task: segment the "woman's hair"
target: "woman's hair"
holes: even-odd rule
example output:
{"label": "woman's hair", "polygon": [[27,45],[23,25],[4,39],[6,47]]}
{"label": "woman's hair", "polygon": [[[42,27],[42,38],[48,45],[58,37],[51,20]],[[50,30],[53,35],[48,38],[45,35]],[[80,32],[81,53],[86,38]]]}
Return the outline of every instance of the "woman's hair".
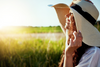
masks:
{"label": "woman's hair", "polygon": [[[82,46],[76,50],[73,54],[73,66],[79,65],[78,64],[80,59],[87,49],[91,47],[92,46],[89,46],[86,44],[82,42]],[[75,20],[73,23],[72,21],[69,27],[68,36],[68,45],[70,41],[70,38],[74,38],[73,33],[73,31],[77,31],[76,28],[76,27]],[[63,67],[64,59],[65,51],[62,52],[64,53],[60,56],[62,57],[60,63],[59,62],[59,67]]]}

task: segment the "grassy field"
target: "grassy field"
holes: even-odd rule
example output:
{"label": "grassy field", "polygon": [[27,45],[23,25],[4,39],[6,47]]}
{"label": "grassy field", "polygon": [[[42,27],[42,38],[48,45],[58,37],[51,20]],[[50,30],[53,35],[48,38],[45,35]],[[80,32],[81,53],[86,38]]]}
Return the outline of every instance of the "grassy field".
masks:
{"label": "grassy field", "polygon": [[62,33],[62,31],[60,27],[61,26],[54,26],[50,27],[52,26],[46,27],[35,27],[27,26],[29,27],[25,26],[16,26],[12,27],[14,26],[8,26],[10,27],[5,27],[0,30],[0,33],[12,33],[16,34],[25,33],[23,34],[32,33]]}
{"label": "grassy field", "polygon": [[7,38],[1,37],[0,40],[0,67],[58,67],[58,64],[60,60],[62,52],[64,49],[65,39],[61,39],[57,41],[52,41],[48,39],[49,40],[37,39],[32,38],[30,39],[26,39],[16,38],[18,39],[14,38]]}
{"label": "grassy field", "polygon": [[[8,26],[10,27],[5,27],[1,29],[0,28],[0,33],[3,34],[7,33],[8,34],[21,34],[34,33],[62,33],[62,31],[60,27],[61,26],[55,26],[43,27],[39,27],[25,26]],[[95,25],[95,26],[100,32],[100,25]]]}
{"label": "grassy field", "polygon": [[62,52],[64,50],[65,40],[66,39],[61,39],[57,41],[52,41],[48,39],[36,39],[32,37],[24,38],[16,37],[18,38],[14,37],[10,38],[11,37],[2,36],[2,34],[21,34],[36,33],[53,33],[62,32],[61,28],[59,26],[55,27],[56,26],[52,27],[26,27],[23,26],[19,27],[6,27],[1,29],[0,32],[1,36],[0,34],[0,67],[58,67],[58,63],[59,63]]}
{"label": "grassy field", "polygon": [[[58,64],[60,60],[63,49],[64,51],[65,45],[65,38],[60,39],[56,41],[52,41],[48,39],[36,39],[30,36],[29,38],[22,38],[18,37],[13,38],[7,37],[0,35],[0,67],[58,67]],[[0,29],[0,34],[5,34],[3,33],[10,34],[19,34],[38,33],[62,33],[62,31],[60,27],[60,26],[55,27],[55,26],[53,27],[7,27],[1,30]],[[100,30],[100,26],[98,29]],[[94,26],[97,27],[97,25]]]}

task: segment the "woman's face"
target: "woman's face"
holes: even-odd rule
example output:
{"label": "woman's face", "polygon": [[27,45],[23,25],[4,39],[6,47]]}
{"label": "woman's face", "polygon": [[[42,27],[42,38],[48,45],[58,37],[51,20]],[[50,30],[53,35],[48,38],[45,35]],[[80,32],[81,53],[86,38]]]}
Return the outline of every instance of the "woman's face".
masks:
{"label": "woman's face", "polygon": [[74,18],[73,13],[69,12],[69,14],[65,15],[66,19],[65,28],[68,29],[69,29],[71,24],[75,23],[75,22]]}
{"label": "woman's face", "polygon": [[68,45],[70,41],[70,38],[74,39],[73,32],[76,31],[77,33],[76,26],[73,13],[69,12],[69,14],[65,15],[66,19],[65,29],[69,30],[68,31]]}

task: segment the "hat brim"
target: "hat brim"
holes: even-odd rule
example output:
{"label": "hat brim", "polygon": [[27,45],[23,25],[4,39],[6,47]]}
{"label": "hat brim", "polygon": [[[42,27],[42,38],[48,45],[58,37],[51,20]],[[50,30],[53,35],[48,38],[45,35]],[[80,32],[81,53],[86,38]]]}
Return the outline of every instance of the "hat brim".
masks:
{"label": "hat brim", "polygon": [[66,16],[68,14],[70,10],[69,6],[65,4],[60,3],[52,6],[53,7],[54,7],[56,11],[59,21],[62,26],[65,26],[66,20],[65,14]]}

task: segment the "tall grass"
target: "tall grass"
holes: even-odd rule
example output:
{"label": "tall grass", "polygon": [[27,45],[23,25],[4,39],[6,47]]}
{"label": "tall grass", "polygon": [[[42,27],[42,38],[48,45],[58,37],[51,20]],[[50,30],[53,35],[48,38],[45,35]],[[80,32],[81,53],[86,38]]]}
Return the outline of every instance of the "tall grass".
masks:
{"label": "tall grass", "polygon": [[[45,39],[36,39],[31,37],[23,39],[24,38],[12,38],[0,36],[0,67],[58,67],[58,64],[61,58],[62,51],[64,50],[65,46],[65,39],[63,38],[64,39],[60,39],[57,41],[52,41],[48,39],[49,40]],[[2,30],[3,33],[17,33],[15,34],[22,33],[45,33],[52,32],[50,33],[54,32],[52,33],[62,32],[61,28],[59,26],[57,27],[35,27],[37,28],[33,27],[35,28],[31,27],[27,27],[15,28],[14,29],[12,28],[10,29],[6,28],[6,30]],[[100,30],[100,26],[98,29]],[[96,24],[95,27],[97,27]]]}
{"label": "tall grass", "polygon": [[62,52],[65,46],[64,47],[65,43],[65,39],[61,39],[57,41],[46,40],[40,39],[36,39],[32,38],[28,39],[14,38],[9,38],[5,37],[7,38],[0,38],[0,67],[58,67],[58,64],[60,60]]}

